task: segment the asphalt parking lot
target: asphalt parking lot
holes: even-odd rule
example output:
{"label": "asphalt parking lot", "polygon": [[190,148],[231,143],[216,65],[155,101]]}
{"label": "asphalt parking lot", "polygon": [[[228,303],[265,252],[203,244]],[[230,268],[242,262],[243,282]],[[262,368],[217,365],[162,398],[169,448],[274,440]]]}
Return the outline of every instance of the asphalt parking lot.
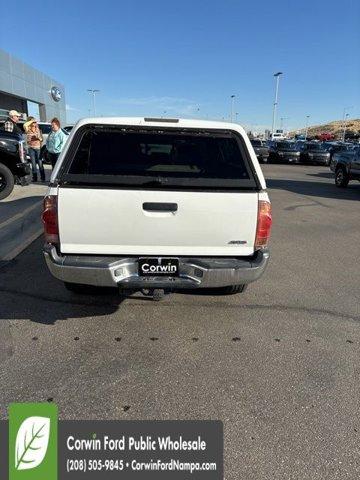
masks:
{"label": "asphalt parking lot", "polygon": [[352,183],[344,191],[336,188],[328,168],[291,165],[264,165],[274,216],[270,265],[263,278],[249,287],[244,294],[225,296],[197,292],[172,294],[159,303],[138,295],[123,300],[115,294],[79,296],[70,293],[48,273],[41,254],[42,238],[37,240],[14,260],[0,269],[0,396],[1,418],[6,418],[6,406],[13,401],[55,401],[62,419],[220,419],[224,422],[225,479],[354,479],[360,476],[360,270],[359,266],[360,246],[360,183]]}

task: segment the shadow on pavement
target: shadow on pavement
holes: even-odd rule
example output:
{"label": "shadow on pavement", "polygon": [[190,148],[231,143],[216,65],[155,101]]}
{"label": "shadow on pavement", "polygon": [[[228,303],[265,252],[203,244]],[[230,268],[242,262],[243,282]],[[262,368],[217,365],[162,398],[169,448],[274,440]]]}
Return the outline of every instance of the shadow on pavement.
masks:
{"label": "shadow on pavement", "polygon": [[[30,245],[27,249],[14,260],[10,261],[0,269],[0,319],[12,320],[27,319],[33,322],[50,325],[60,320],[72,319],[88,317],[98,317],[110,315],[116,312],[128,296],[121,296],[116,288],[102,288],[90,287],[85,294],[76,294],[67,290],[61,282],[52,277],[48,270],[42,255],[43,238],[41,237]],[[179,290],[175,292],[190,295],[219,295],[220,291],[213,289],[205,289],[203,290]],[[153,301],[152,296],[146,296],[138,292],[131,294],[131,299],[144,302]]]}
{"label": "shadow on pavement", "polygon": [[[291,192],[308,196],[339,199],[344,200],[360,200],[360,187],[354,183],[350,183],[346,189],[341,189],[332,184],[322,182],[281,179],[267,179],[266,181],[268,189],[275,189],[286,190]],[[324,175],[322,173],[318,176]]]}
{"label": "shadow on pavement", "polygon": [[14,216],[14,215],[21,214],[26,210],[42,201],[44,197],[41,195],[37,195],[35,196],[30,196],[22,198],[0,202],[0,225],[7,220]]}
{"label": "shadow on pavement", "polygon": [[72,318],[90,317],[108,315],[117,311],[124,298],[119,295],[117,290],[107,289],[99,295],[99,290],[93,289],[89,295],[76,295],[66,290],[63,284],[52,277],[47,268],[42,255],[43,238],[41,237],[30,245],[27,249],[14,260],[10,261],[0,269],[0,319],[28,319],[34,322],[46,324],[53,324],[57,321]]}
{"label": "shadow on pavement", "polygon": [[124,299],[118,296],[105,299],[102,294],[102,301],[96,302],[93,298],[88,296],[83,298],[69,294],[67,298],[62,298],[49,292],[48,295],[42,295],[35,292],[31,294],[0,287],[1,295],[6,303],[0,311],[0,321],[4,319],[11,320],[27,319],[33,322],[49,325],[54,324],[59,320],[73,319],[86,317],[103,316],[109,315],[117,311],[119,306]]}
{"label": "shadow on pavement", "polygon": [[334,173],[332,172],[318,172],[320,173],[312,174],[307,173],[306,175],[311,177],[315,177],[322,178],[331,179],[332,181],[333,186],[334,184]]}

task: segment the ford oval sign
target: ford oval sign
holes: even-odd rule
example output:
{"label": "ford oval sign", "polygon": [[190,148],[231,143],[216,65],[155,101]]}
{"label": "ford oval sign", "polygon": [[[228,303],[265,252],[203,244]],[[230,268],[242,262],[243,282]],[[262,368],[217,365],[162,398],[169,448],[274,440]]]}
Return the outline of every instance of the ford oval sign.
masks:
{"label": "ford oval sign", "polygon": [[51,88],[50,93],[52,98],[55,102],[59,102],[61,100],[62,96],[62,94],[59,88],[55,86]]}

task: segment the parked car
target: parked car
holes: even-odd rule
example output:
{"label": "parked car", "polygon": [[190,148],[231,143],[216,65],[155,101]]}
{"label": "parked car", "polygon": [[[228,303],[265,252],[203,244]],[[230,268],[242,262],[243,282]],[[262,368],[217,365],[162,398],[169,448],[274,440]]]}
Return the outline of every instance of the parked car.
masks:
{"label": "parked car", "polygon": [[67,125],[62,129],[65,130],[69,135],[72,129],[73,129],[74,125]]}
{"label": "parked car", "polygon": [[27,162],[25,154],[24,143],[22,136],[16,134],[3,131],[0,131],[0,200],[2,200],[9,196],[13,190],[15,184],[28,185],[29,181],[29,176],[31,172],[30,164]]}
{"label": "parked car", "polygon": [[348,183],[352,180],[356,180],[360,181],[360,146],[356,146],[351,150],[341,151],[341,152],[334,154],[333,161],[334,161],[335,181],[336,186],[341,187],[347,187]]}
{"label": "parked car", "polygon": [[267,145],[262,140],[258,139],[253,139],[252,138],[251,143],[254,149],[255,153],[257,157],[260,162],[265,163],[268,161],[269,153],[269,149]]}
{"label": "parked car", "polygon": [[330,161],[330,154],[327,147],[323,143],[317,142],[302,142],[298,144],[301,153],[300,156],[300,162],[307,164],[314,164],[329,165]]}
{"label": "parked car", "polygon": [[300,152],[299,148],[295,142],[287,141],[278,141],[270,143],[268,163],[300,163]]}
{"label": "parked car", "polygon": [[330,155],[330,160],[329,164],[332,171],[336,171],[335,170],[332,166],[333,162],[333,157],[335,153],[338,153],[344,151],[352,150],[354,146],[354,145],[350,143],[338,142],[325,142],[324,144],[326,147]]}
{"label": "parked car", "polygon": [[271,134],[271,140],[275,141],[278,140],[278,141],[285,140],[287,137],[283,131],[278,131]]}
{"label": "parked car", "polygon": [[50,186],[44,201],[45,258],[50,271],[55,277],[65,282],[65,287],[74,292],[83,292],[84,285],[117,287],[124,291],[141,290],[159,300],[166,290],[207,287],[220,288],[223,293],[241,293],[249,283],[255,281],[263,274],[269,258],[268,242],[271,224],[271,208],[263,174],[244,129],[237,124],[196,120],[140,118],[82,119],[75,127],[76,130],[60,156],[52,175]]}
{"label": "parked car", "polygon": [[326,133],[322,133],[317,136],[317,139],[321,141],[330,141],[334,139],[335,137],[335,135],[328,132],[324,132]]}

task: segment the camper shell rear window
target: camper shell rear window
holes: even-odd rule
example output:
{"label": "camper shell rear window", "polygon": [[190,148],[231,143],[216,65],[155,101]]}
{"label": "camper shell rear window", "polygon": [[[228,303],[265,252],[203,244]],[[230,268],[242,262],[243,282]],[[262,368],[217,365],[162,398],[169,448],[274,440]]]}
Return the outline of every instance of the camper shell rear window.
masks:
{"label": "camper shell rear window", "polygon": [[64,185],[118,185],[126,188],[137,187],[145,188],[216,189],[259,189],[259,184],[246,147],[241,136],[232,131],[159,128],[108,126],[86,126],[78,129],[58,177],[59,182]]}

